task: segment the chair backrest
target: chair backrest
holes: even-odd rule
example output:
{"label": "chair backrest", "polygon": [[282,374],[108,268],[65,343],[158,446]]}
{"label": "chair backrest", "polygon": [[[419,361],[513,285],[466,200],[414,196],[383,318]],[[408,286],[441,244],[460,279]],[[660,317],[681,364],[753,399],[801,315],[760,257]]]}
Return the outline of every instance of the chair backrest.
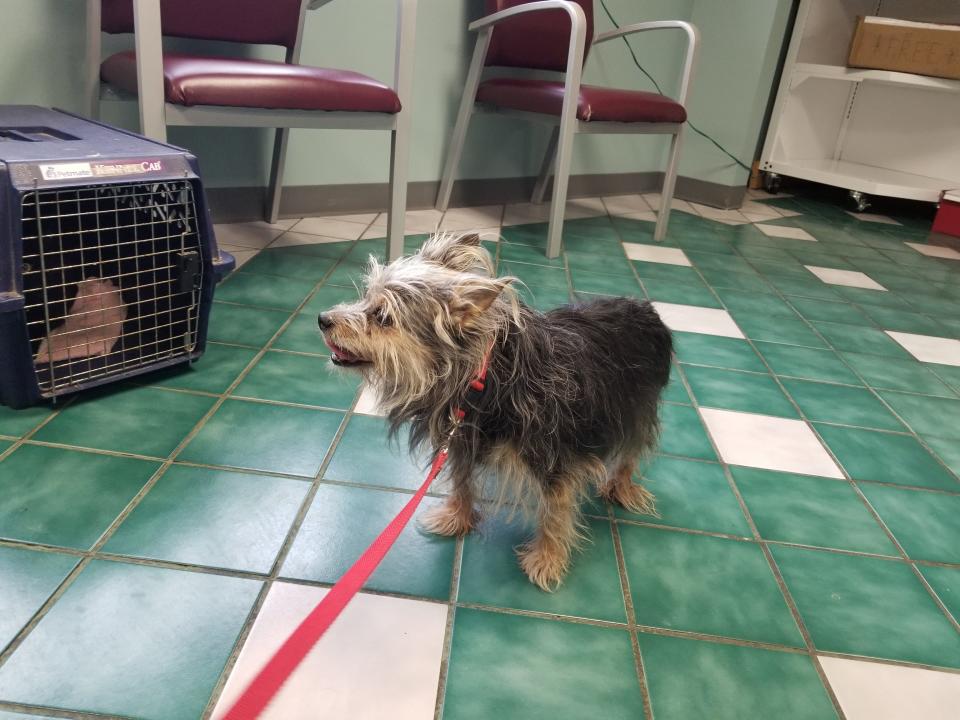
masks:
{"label": "chair backrest", "polygon": [[[295,47],[303,4],[302,0],[161,0],[162,33],[166,36],[205,40],[214,40],[254,44],[278,45],[290,49]],[[108,33],[132,33],[134,29],[133,0],[101,0],[101,29]]]}
{"label": "chair backrest", "polygon": [[[494,28],[486,60],[486,66],[496,66],[565,71],[570,38],[570,18],[563,9],[523,14],[502,22]],[[593,0],[574,0],[583,8],[587,23],[584,62],[591,46],[594,33]],[[486,14],[490,14],[535,1],[531,0],[486,0]]]}

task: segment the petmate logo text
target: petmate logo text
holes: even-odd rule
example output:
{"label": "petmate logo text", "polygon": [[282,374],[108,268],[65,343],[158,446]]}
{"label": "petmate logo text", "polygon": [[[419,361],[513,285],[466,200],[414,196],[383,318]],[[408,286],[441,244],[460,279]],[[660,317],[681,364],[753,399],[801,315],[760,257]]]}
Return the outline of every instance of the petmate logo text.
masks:
{"label": "petmate logo text", "polygon": [[69,179],[94,177],[94,172],[90,163],[58,163],[60,164],[42,165],[39,166],[43,179],[48,180],[62,180]]}
{"label": "petmate logo text", "polygon": [[93,163],[92,168],[93,174],[98,177],[110,177],[158,172],[163,172],[163,167],[162,162],[158,160],[147,160],[149,161],[131,162],[107,163]]}

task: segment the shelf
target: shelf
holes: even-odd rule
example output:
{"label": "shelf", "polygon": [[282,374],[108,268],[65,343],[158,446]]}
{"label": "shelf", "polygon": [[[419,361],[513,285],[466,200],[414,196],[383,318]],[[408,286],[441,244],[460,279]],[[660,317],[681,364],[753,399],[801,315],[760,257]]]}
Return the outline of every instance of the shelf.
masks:
{"label": "shelf", "polygon": [[960,80],[956,80],[883,70],[860,69],[834,65],[806,63],[798,63],[793,66],[792,79],[794,85],[809,78],[818,78],[852,82],[860,82],[869,81],[878,83],[922,88],[950,92],[960,92]]}
{"label": "shelf", "polygon": [[870,195],[894,197],[929,202],[938,202],[942,191],[959,187],[957,181],[918,175],[846,161],[825,159],[814,159],[783,162],[772,161],[765,163],[763,169],[787,176],[808,180],[851,190],[857,190]]}

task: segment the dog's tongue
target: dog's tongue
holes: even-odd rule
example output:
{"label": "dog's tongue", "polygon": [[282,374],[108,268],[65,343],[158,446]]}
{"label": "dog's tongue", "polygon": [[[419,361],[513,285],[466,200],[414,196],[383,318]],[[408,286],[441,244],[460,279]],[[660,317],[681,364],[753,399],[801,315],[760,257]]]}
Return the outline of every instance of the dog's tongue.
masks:
{"label": "dog's tongue", "polygon": [[359,362],[361,358],[328,341],[325,338],[325,342],[333,355],[342,362],[353,363]]}

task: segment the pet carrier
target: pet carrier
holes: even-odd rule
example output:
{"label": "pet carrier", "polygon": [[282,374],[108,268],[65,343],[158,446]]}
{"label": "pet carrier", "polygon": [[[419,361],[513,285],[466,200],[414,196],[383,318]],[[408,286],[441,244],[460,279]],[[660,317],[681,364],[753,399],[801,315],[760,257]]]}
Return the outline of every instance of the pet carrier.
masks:
{"label": "pet carrier", "polygon": [[234,267],[234,259],[216,247],[196,159],[185,151],[59,111],[29,106],[0,106],[0,402],[15,408],[198,358],[203,352],[214,285]]}

